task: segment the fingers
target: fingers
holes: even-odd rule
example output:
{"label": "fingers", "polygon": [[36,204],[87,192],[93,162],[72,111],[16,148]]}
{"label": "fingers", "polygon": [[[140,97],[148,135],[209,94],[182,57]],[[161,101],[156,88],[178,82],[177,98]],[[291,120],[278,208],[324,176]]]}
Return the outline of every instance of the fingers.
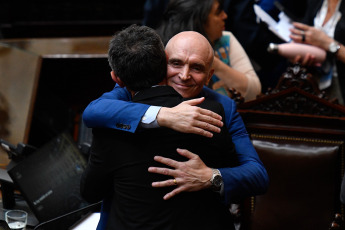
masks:
{"label": "fingers", "polygon": [[[152,183],[152,187],[157,187],[155,188],[162,187],[166,187],[177,186],[178,184],[177,180],[175,179],[169,179],[169,180],[154,182]],[[174,180],[176,180],[176,184],[175,182]]]}
{"label": "fingers", "polygon": [[302,61],[302,57],[299,55],[298,55],[293,59],[293,63],[298,63],[296,62],[300,63]]}
{"label": "fingers", "polygon": [[221,129],[217,126],[221,125],[220,128],[223,124],[222,122],[215,125],[209,123],[204,121],[194,121],[194,123],[192,124],[194,128],[193,132],[190,133],[194,133],[202,135],[207,135],[209,133],[213,135],[209,137],[211,137],[214,135],[210,132],[220,133]]}
{"label": "fingers", "polygon": [[[213,112],[206,109],[198,108],[196,108],[196,113],[194,113],[192,126],[199,129],[202,129],[209,132],[215,132],[219,133],[221,131],[220,129],[224,124],[222,121],[222,117],[218,114]],[[194,130],[197,131],[199,130]]]}
{"label": "fingers", "polygon": [[[182,187],[177,187],[170,192],[166,194],[163,198],[165,200],[167,200],[171,198],[184,191],[183,185]],[[157,188],[159,187],[176,186],[173,181],[173,179],[169,180],[160,182],[154,182],[153,181],[152,186]]]}
{"label": "fingers", "polygon": [[306,30],[310,27],[308,25],[301,23],[297,22],[293,22],[293,26],[299,30]]}
{"label": "fingers", "polygon": [[301,35],[308,29],[304,27],[303,28],[305,29],[302,29],[302,27],[297,28],[299,27],[292,27],[294,28],[290,28],[290,32],[296,35],[302,36]]}
{"label": "fingers", "polygon": [[209,110],[197,107],[198,111],[198,112],[204,116],[205,121],[216,122],[218,122],[222,120],[222,117],[218,114]]}
{"label": "fingers", "polygon": [[[206,109],[203,109],[199,107],[196,107],[197,111],[198,112],[206,117],[212,121],[215,119],[218,120],[222,120],[222,117],[218,114]],[[205,99],[204,97],[200,97],[202,98],[193,99],[186,101],[180,104],[187,104],[193,106],[197,105],[203,102]],[[211,119],[212,118],[214,119]]]}
{"label": "fingers", "polygon": [[166,194],[163,198],[165,200],[167,200],[173,197],[174,196],[175,196],[183,191],[183,188],[182,187],[178,187],[172,191],[171,192]]}
{"label": "fingers", "polygon": [[176,151],[182,156],[187,157],[185,158],[191,159],[196,156],[197,156],[197,155],[185,149],[181,149],[179,147]]}
{"label": "fingers", "polygon": [[302,62],[302,65],[306,66],[310,66],[314,64],[315,60],[315,56],[310,54],[311,53],[307,53],[304,58]]}
{"label": "fingers", "polygon": [[200,111],[200,115],[197,120],[200,121],[207,123],[207,124],[219,127],[221,127],[223,126],[222,117],[218,114],[205,109],[201,109],[200,107],[199,113]]}
{"label": "fingers", "polygon": [[[194,107],[193,113],[192,115],[194,120],[204,122],[214,126],[221,127],[223,126],[222,117],[218,114],[209,110],[198,107]],[[184,101],[183,103],[185,103]]]}
{"label": "fingers", "polygon": [[311,53],[306,53],[304,57],[303,57],[299,55],[296,56],[294,60],[295,62],[299,62],[302,66],[311,66],[316,64],[315,61],[315,56],[310,54]]}
{"label": "fingers", "polygon": [[194,133],[198,134],[203,135],[207,134],[209,132],[213,132],[220,133],[221,129],[220,129],[224,124],[222,121],[216,118],[211,117],[207,115],[199,114],[197,114],[192,117],[191,116],[191,121],[190,125],[193,130],[190,130],[190,133]]}
{"label": "fingers", "polygon": [[297,29],[291,28],[290,31],[291,32],[290,37],[294,42],[303,43],[306,41],[306,35],[304,30]]}
{"label": "fingers", "polygon": [[[154,160],[158,162],[174,168],[177,168],[179,163],[179,162],[176,161],[171,159],[159,156],[156,156],[155,155]],[[160,172],[158,173],[165,175],[175,176],[170,172],[173,171],[169,169],[165,169],[167,170],[166,172],[161,170],[163,168],[158,168],[158,167],[156,168],[160,170]]]}
{"label": "fingers", "polygon": [[157,121],[159,125],[173,129],[180,132],[187,133],[192,133],[197,134],[208,137],[212,137],[213,136],[212,132],[220,133],[220,128],[224,125],[222,121],[222,117],[218,114],[208,110],[204,109],[191,105],[196,103],[203,102],[204,98],[197,99],[186,101],[172,108],[161,108],[157,116]]}
{"label": "fingers", "polygon": [[197,105],[203,102],[205,99],[206,98],[202,97],[200,98],[192,99],[184,102],[182,103],[188,104],[192,106]]}

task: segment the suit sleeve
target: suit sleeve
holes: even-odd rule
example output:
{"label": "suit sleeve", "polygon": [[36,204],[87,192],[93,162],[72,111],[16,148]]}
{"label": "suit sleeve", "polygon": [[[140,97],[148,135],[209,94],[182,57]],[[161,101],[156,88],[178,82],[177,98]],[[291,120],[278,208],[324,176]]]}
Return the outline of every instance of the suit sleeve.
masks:
{"label": "suit sleeve", "polygon": [[240,115],[237,111],[235,102],[229,98],[208,89],[205,89],[208,96],[221,103],[224,107],[226,120],[225,122],[234,143],[240,165],[232,168],[223,168],[219,169],[222,175],[224,183],[224,198],[226,204],[235,203],[240,201],[245,197],[259,195],[265,193],[268,187],[269,181],[267,172],[256,151],[249,137],[242,119]]}
{"label": "suit sleeve", "polygon": [[116,85],[112,91],[105,93],[99,98],[91,102],[86,108],[83,113],[83,120],[86,126],[90,128],[101,127],[105,128],[109,128],[132,132],[135,132],[142,118],[149,107],[149,105],[134,103],[131,102],[131,96],[129,92],[124,88],[119,87],[116,83]]}
{"label": "suit sleeve", "polygon": [[106,159],[112,155],[107,152],[107,148],[104,148],[105,144],[97,144],[97,137],[95,137],[93,141],[93,145],[91,151],[88,164],[82,175],[80,185],[80,192],[82,197],[87,201],[91,203],[100,201],[111,191],[112,181],[111,172],[112,170],[111,159]]}
{"label": "suit sleeve", "polygon": [[268,187],[269,180],[267,172],[256,151],[252,144],[241,117],[237,111],[236,113],[236,107],[235,103],[232,103],[232,109],[230,118],[231,120],[229,130],[232,136],[233,142],[238,155],[239,166],[232,168],[226,168],[220,169],[222,175],[224,179],[225,201],[226,203],[237,202],[246,197],[258,195],[265,193]]}

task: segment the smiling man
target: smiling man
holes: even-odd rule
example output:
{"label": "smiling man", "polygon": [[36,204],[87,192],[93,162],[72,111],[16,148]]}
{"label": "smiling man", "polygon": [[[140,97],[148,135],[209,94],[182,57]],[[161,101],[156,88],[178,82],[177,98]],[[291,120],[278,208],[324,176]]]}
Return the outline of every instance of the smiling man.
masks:
{"label": "smiling man", "polygon": [[193,32],[188,33],[180,33],[173,37],[167,44],[165,49],[168,57],[168,69],[167,84],[171,86],[184,98],[190,98],[197,97],[202,90],[204,85],[207,85],[215,70],[209,67],[213,61],[213,50],[210,46],[209,49],[204,49],[200,46],[194,45],[190,45],[197,42],[195,36],[188,36],[188,34],[193,34]]}
{"label": "smiling man", "polygon": [[[206,230],[210,229],[225,230],[234,229],[231,216],[227,205],[222,202],[221,194],[222,182],[219,172],[216,168],[227,167],[233,167],[237,165],[237,155],[227,129],[223,127],[220,134],[216,134],[211,138],[193,134],[186,134],[165,128],[147,129],[134,133],[106,128],[93,128],[93,141],[88,165],[83,174],[81,181],[81,193],[86,200],[92,202],[103,200],[104,207],[101,214],[101,219],[97,229],[135,229],[186,230],[195,229]],[[117,34],[110,42],[109,55],[109,62],[112,69],[111,74],[113,80],[122,87],[126,86],[134,102],[160,106],[175,106],[185,100],[181,95],[170,86],[159,84],[166,79],[167,68],[164,47],[158,35],[151,28],[133,25]],[[177,70],[184,69],[185,77],[178,75],[171,75],[175,80],[184,79],[177,82],[189,96],[197,95],[202,88],[199,82],[205,82],[212,74],[212,49],[206,38],[197,33],[186,33],[182,37],[178,37],[170,44],[174,44],[183,39],[183,43],[173,47],[180,51],[180,55],[175,56],[174,63],[171,67]],[[193,179],[192,184],[177,175],[171,170],[168,175],[159,175],[159,167],[158,174],[147,172],[150,166],[164,166],[154,161],[154,156],[157,152],[169,160],[183,161],[187,159],[189,167],[198,169],[197,178]],[[162,199],[171,188],[152,188],[152,183],[163,180],[170,186],[176,187],[193,185],[192,193],[182,193],[168,201]],[[223,116],[224,110],[221,104],[206,99],[200,106]],[[187,55],[183,52],[188,46],[193,47]],[[199,154],[192,154],[184,148]],[[131,62],[130,69],[127,64]]]}
{"label": "smiling man", "polygon": [[[236,109],[236,103],[229,98],[219,94],[203,85],[212,77],[212,72],[207,65],[212,62],[212,58],[201,58],[204,54],[208,57],[213,53],[212,49],[201,49],[190,35],[199,33],[188,31],[177,35],[166,45],[166,51],[168,58],[167,84],[171,86],[185,98],[202,97],[219,102],[223,105],[225,113],[225,125],[231,135],[237,154],[239,166],[218,168],[223,181],[220,195],[225,204],[235,203],[246,197],[264,193],[268,186],[268,175],[251,142],[242,120]],[[132,96],[126,89],[116,85],[112,91],[104,94],[98,99],[90,103],[83,113],[83,120],[88,127],[103,127],[130,132],[135,132],[144,126],[167,127],[181,132],[198,134],[208,137],[212,137],[214,132],[220,132],[218,126],[222,126],[222,122],[218,120],[220,116],[208,110],[193,106],[202,102],[203,99],[190,100],[172,108],[160,107],[131,102]],[[182,192],[197,191],[207,188],[210,184],[206,181],[200,181],[200,178],[214,177],[217,172],[213,171],[197,158],[197,152],[193,153],[186,150],[178,152],[188,160],[179,162],[156,155],[155,160],[168,166],[167,168],[149,167],[150,172],[172,176],[176,180],[170,179],[153,183],[153,187],[166,187],[173,186],[171,191],[163,197],[167,200]]]}

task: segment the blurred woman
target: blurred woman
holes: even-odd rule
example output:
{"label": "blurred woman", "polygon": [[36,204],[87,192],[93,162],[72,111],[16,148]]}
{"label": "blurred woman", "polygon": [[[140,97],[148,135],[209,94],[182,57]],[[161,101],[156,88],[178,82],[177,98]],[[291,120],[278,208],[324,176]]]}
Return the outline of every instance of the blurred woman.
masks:
{"label": "blurred woman", "polygon": [[231,32],[225,31],[225,20],[227,16],[223,9],[223,0],[170,0],[161,24],[157,30],[165,44],[171,37],[180,32],[185,31],[195,31],[201,33],[207,38],[214,48],[215,52],[215,57],[213,65],[215,71],[211,81],[211,87],[222,93],[224,89],[222,86],[229,88],[235,88],[247,101],[255,99],[261,92],[261,83],[246,53],[236,38]]}
{"label": "blurred woman", "polygon": [[[344,104],[345,92],[345,48],[343,44],[345,44],[345,14],[345,2],[341,0],[308,0],[307,10],[303,21],[305,24],[295,22],[290,37],[295,42],[313,45],[323,49],[328,52],[326,63],[325,61],[321,68],[321,76],[319,80],[319,88],[326,91],[330,97],[338,98],[340,104]],[[315,57],[309,54],[304,57],[303,59],[297,56],[296,61],[300,61],[302,65],[311,66],[315,65]]]}

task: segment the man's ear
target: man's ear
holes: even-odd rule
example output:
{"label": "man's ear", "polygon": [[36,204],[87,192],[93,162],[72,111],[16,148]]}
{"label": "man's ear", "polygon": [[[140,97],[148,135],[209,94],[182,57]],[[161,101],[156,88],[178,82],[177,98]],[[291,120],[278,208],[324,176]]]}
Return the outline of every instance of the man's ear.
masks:
{"label": "man's ear", "polygon": [[165,49],[166,61],[168,64],[169,58],[167,51]]}
{"label": "man's ear", "polygon": [[211,69],[208,76],[206,81],[205,83],[206,87],[209,83],[214,73],[214,69]]}
{"label": "man's ear", "polygon": [[114,71],[111,71],[111,77],[113,80],[115,82],[121,87],[123,88],[125,86],[121,79],[116,75]]}

